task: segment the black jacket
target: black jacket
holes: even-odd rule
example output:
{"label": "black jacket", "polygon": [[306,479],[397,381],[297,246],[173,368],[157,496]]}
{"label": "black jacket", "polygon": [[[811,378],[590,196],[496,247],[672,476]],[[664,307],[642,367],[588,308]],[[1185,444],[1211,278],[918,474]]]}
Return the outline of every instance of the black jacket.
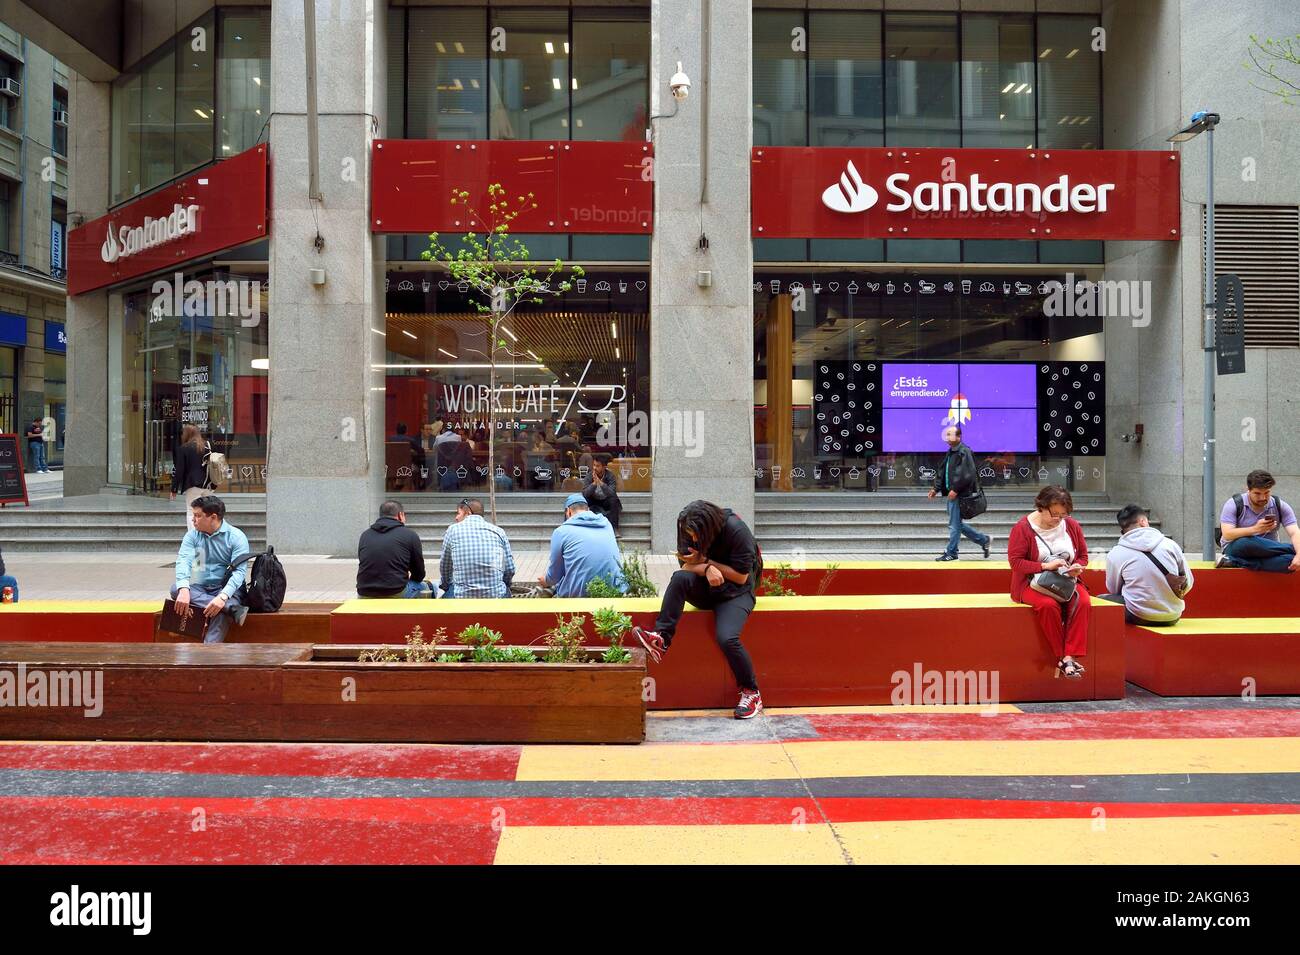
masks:
{"label": "black jacket", "polygon": [[207,474],[203,462],[203,453],[193,443],[182,445],[176,455],[177,467],[175,478],[175,486],[177,493],[183,493],[192,488],[204,488],[207,482]]}
{"label": "black jacket", "polygon": [[[719,599],[729,599],[751,592],[756,593],[763,567],[759,546],[747,524],[730,509],[723,509],[726,521],[705,554],[706,558],[728,566],[737,572],[750,574],[745,584],[738,584],[725,579],[720,587],[709,589]],[[679,541],[679,546],[690,546],[690,541]]]}
{"label": "black jacket", "polygon": [[954,489],[960,497],[974,491],[978,485],[978,474],[971,450],[962,442],[948,451],[939,464],[933,487],[938,494],[946,495]]}
{"label": "black jacket", "polygon": [[359,595],[365,597],[378,597],[391,596],[401,593],[409,582],[422,582],[426,576],[421,540],[417,532],[392,517],[381,517],[361,535],[358,548],[359,563],[356,588]]}

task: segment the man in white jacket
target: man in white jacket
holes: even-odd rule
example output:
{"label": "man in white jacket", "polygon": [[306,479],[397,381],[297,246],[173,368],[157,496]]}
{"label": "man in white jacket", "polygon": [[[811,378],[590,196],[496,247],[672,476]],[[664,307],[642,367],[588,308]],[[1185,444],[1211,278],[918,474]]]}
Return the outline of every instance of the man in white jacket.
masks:
{"label": "man in white jacket", "polygon": [[1191,570],[1179,545],[1149,524],[1148,511],[1135,504],[1128,504],[1116,516],[1123,536],[1106,557],[1106,593],[1123,597],[1126,622],[1153,625],[1173,625],[1181,616],[1186,606],[1182,598],[1192,587],[1193,581]]}

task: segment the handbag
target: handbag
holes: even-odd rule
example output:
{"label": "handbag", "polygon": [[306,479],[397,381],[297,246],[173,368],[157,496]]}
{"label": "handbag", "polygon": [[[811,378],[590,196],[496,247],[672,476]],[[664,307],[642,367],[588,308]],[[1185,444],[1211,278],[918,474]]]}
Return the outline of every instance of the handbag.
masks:
{"label": "handbag", "polygon": [[960,515],[963,520],[969,520],[982,514],[987,510],[987,500],[982,487],[977,486],[973,493],[963,496],[959,496],[957,500]]}
{"label": "handbag", "polygon": [[[1054,570],[1043,570],[1031,577],[1030,586],[1033,590],[1051,597],[1061,603],[1067,603],[1073,599],[1077,586],[1077,578],[1071,577]],[[1050,547],[1044,539],[1034,530],[1035,535],[1051,553]]]}
{"label": "handbag", "polygon": [[1150,551],[1145,551],[1145,555],[1162,573],[1167,584],[1175,596],[1180,599],[1184,596],[1188,589],[1188,579],[1180,562],[1176,567],[1177,573],[1170,573]]}

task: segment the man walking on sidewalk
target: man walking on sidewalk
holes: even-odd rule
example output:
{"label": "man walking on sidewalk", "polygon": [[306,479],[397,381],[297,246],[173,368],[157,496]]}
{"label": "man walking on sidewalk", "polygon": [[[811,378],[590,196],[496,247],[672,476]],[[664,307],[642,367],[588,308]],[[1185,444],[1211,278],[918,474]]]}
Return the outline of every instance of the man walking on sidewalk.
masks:
{"label": "man walking on sidewalk", "polygon": [[964,535],[981,547],[985,558],[989,557],[991,536],[983,534],[962,520],[958,498],[973,492],[978,488],[978,475],[971,450],[962,441],[962,432],[959,424],[944,428],[943,438],[949,449],[938,469],[933,486],[927,497],[932,500],[940,494],[946,498],[949,538],[946,550],[935,560],[940,561],[957,560],[960,537]]}

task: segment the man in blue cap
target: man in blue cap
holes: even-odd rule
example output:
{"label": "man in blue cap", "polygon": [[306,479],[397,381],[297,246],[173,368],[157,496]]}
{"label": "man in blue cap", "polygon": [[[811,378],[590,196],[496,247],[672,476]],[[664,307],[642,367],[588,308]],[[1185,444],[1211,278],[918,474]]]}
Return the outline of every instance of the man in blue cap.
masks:
{"label": "man in blue cap", "polygon": [[589,583],[598,578],[603,578],[624,593],[627,586],[622,574],[619,549],[612,526],[606,516],[591,511],[582,493],[572,493],[565,500],[565,521],[552,534],[548,570],[540,582],[544,587],[553,588],[556,597],[585,597]]}

